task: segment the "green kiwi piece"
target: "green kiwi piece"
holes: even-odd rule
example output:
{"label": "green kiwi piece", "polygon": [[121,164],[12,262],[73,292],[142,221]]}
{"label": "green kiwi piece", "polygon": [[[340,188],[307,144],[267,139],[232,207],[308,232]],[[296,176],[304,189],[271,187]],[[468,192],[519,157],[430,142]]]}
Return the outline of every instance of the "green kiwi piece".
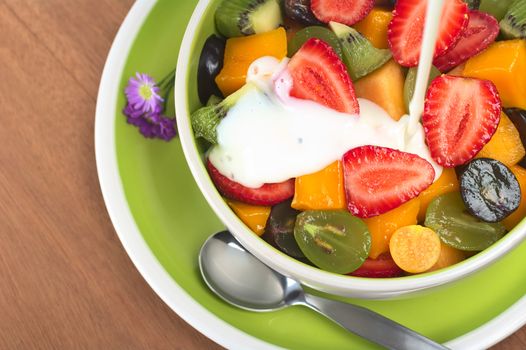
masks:
{"label": "green kiwi piece", "polygon": [[303,45],[307,41],[312,38],[316,38],[321,40],[330,45],[339,57],[343,60],[343,54],[338,37],[330,30],[327,28],[319,26],[309,26],[298,31],[294,36],[288,46],[288,57],[292,57]]}
{"label": "green kiwi piece", "polygon": [[[404,86],[404,100],[407,112],[409,110],[409,104],[413,96],[415,88],[416,83],[416,79],[418,67],[409,68],[405,81]],[[441,72],[435,67],[431,65],[431,68],[427,86],[429,86],[433,79],[441,75]]]}
{"label": "green kiwi piece", "polygon": [[240,97],[258,88],[252,84],[246,84],[240,89],[219,102],[217,101],[217,97],[213,96],[216,99],[211,98],[206,106],[202,107],[191,114],[191,122],[194,133],[197,138],[203,138],[213,144],[217,144],[217,134],[216,129],[220,122],[226,115],[229,109],[238,101]]}
{"label": "green kiwi piece", "polygon": [[478,9],[483,12],[485,12],[493,16],[499,21],[504,18],[505,15],[509,8],[515,0],[480,0],[480,5]]}
{"label": "green kiwi piece", "polygon": [[283,20],[281,10],[281,6],[279,0],[223,0],[217,9],[215,15],[216,26],[218,31],[226,37],[235,37],[255,34],[267,32],[277,28],[282,24]]}
{"label": "green kiwi piece", "polygon": [[329,26],[339,39],[343,53],[343,60],[347,67],[347,69],[352,80],[356,80],[361,78],[381,67],[393,56],[389,49],[379,49],[374,47],[364,36],[354,29],[343,24],[335,22],[330,22]]}
{"label": "green kiwi piece", "polygon": [[504,17],[500,22],[500,26],[501,32],[505,38],[510,39],[519,38],[523,39],[526,38],[526,1],[522,0],[516,0],[509,8]]}
{"label": "green kiwi piece", "polygon": [[208,100],[206,106],[213,106],[219,104],[222,100],[223,99],[215,95],[211,95]]}

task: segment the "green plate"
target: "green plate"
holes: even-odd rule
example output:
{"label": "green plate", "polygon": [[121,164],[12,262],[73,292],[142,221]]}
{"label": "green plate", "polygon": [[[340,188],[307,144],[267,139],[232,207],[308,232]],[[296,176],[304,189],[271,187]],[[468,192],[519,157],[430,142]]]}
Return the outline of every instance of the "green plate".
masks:
{"label": "green plate", "polygon": [[[299,307],[268,313],[253,313],[229,306],[211,293],[200,278],[197,263],[197,255],[201,245],[209,235],[225,228],[209,207],[197,187],[186,164],[179,141],[175,139],[170,142],[143,139],[135,128],[127,124],[121,111],[126,101],[122,92],[129,78],[137,72],[147,72],[159,80],[174,68],[183,34],[197,1],[147,0],[135,4],[118,34],[106,65],[100,88],[95,131],[97,162],[102,189],[109,213],[126,250],[145,278],[165,301],[192,325],[216,341],[226,346],[245,344],[245,348],[263,348],[271,345],[295,349],[376,349],[374,345],[347,332],[312,311]],[[471,336],[458,339],[449,345],[464,348],[470,346],[476,348],[488,346],[517,329],[524,321],[517,321],[516,313],[505,313],[507,318],[500,330],[481,331],[480,327],[504,312],[523,297],[526,291],[526,244],[522,244],[502,259],[488,268],[450,286],[405,299],[382,301],[360,300],[346,300],[369,308],[397,321],[439,342],[447,342],[471,332]]]}

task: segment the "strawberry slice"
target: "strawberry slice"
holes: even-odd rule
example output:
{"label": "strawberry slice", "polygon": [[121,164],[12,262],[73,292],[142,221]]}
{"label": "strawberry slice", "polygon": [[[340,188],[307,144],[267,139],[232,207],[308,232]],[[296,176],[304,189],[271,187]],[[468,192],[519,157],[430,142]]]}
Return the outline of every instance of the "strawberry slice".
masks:
{"label": "strawberry slice", "polygon": [[379,215],[397,207],[407,201],[415,197],[422,191],[431,185],[435,176],[435,172],[431,164],[424,159],[416,155],[388,148],[375,146],[362,146],[353,149],[344,154],[342,163],[344,171],[344,183],[348,208],[351,214],[363,218]]}
{"label": "strawberry slice", "polygon": [[427,92],[422,121],[428,146],[434,160],[439,164],[445,167],[454,167],[465,163],[474,157],[491,138],[499,123],[501,111],[501,101],[495,86],[491,81],[443,75],[433,80]]}
{"label": "strawberry slice", "polygon": [[436,67],[442,72],[446,72],[487,48],[496,38],[499,32],[499,23],[494,17],[489,14],[475,10],[469,11],[469,20],[467,28],[461,33],[461,37],[454,47],[450,48],[444,55],[436,58],[433,62]]}
{"label": "strawberry slice", "polygon": [[367,258],[363,264],[356,270],[349,275],[357,277],[378,278],[385,278],[398,277],[403,274],[403,270],[399,268],[391,257],[389,253],[385,253],[380,255],[377,259]]}
{"label": "strawberry slice", "polygon": [[249,188],[229,179],[218,171],[208,159],[207,164],[207,168],[211,178],[219,192],[225,197],[243,202],[248,204],[266,206],[272,206],[292,197],[294,195],[295,183],[294,178],[280,183],[266,184],[258,188]]}
{"label": "strawberry slice", "polygon": [[288,65],[288,69],[294,82],[290,94],[294,97],[311,100],[341,112],[352,114],[359,114],[359,107],[352,83],[345,66],[339,57],[329,45],[319,39],[311,38],[303,45],[297,53],[293,56]]}
{"label": "strawberry slice", "polygon": [[[418,64],[421,49],[425,17],[428,0],[398,0],[395,6],[392,19],[388,27],[388,41],[395,60],[402,66],[412,67]],[[467,27],[468,21],[468,7],[462,0],[447,0],[445,3],[439,27],[439,31],[435,48],[434,58],[442,55],[459,40],[462,32]]]}
{"label": "strawberry slice", "polygon": [[314,14],[321,22],[328,23],[331,21],[342,23],[350,26],[366,17],[369,12],[373,9],[374,4],[374,0],[311,0],[311,9]]}

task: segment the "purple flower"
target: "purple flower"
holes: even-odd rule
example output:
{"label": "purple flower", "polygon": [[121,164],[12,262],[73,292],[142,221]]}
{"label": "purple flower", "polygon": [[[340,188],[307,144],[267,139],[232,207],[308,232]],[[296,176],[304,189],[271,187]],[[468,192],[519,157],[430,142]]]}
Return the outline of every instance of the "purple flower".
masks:
{"label": "purple flower", "polygon": [[125,88],[125,92],[128,104],[132,106],[135,111],[141,111],[144,113],[154,113],[162,108],[163,99],[159,95],[160,90],[153,79],[153,78],[146,74],[136,73],[136,78],[130,78],[127,87]]}
{"label": "purple flower", "polygon": [[173,83],[170,79],[173,73],[162,81],[160,89],[152,78],[145,74],[137,73],[135,78],[130,78],[128,85],[125,90],[125,94],[127,99],[127,103],[123,111],[127,118],[128,123],[139,128],[140,133],[147,138],[159,138],[169,142],[177,133],[176,128],[175,119],[163,115],[164,106],[163,104],[164,100],[160,97],[160,93],[167,94],[173,87]]}
{"label": "purple flower", "polygon": [[176,129],[175,119],[164,116],[159,113],[153,114],[146,114],[136,110],[129,104],[124,108],[123,112],[127,117],[128,123],[137,127],[142,135],[148,138],[159,138],[168,141],[172,139],[177,134]]}

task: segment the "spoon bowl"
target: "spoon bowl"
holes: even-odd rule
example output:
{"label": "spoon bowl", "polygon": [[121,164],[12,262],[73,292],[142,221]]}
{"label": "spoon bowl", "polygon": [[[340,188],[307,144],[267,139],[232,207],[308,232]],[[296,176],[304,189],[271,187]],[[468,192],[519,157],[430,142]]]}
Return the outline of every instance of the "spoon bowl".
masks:
{"label": "spoon bowl", "polygon": [[235,306],[252,311],[274,311],[290,305],[287,301],[294,300],[298,293],[302,295],[303,291],[299,283],[280,274],[262,263],[242,247],[228,231],[222,231],[210,237],[203,245],[199,257],[199,265],[201,273],[208,287],[224,300]]}

